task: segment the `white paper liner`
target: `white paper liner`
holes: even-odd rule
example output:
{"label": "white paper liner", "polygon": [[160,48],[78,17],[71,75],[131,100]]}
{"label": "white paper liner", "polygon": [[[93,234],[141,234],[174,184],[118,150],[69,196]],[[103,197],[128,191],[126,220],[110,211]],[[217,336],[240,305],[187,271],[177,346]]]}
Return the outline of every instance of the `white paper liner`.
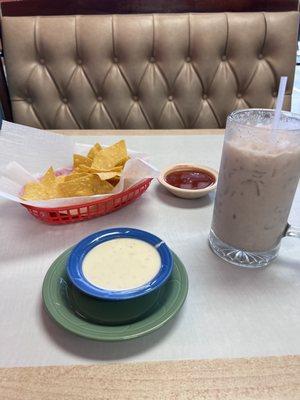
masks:
{"label": "white paper liner", "polygon": [[62,135],[33,128],[3,121],[0,138],[0,197],[20,203],[37,207],[52,208],[62,207],[72,205],[78,205],[109,197],[113,194],[119,193],[147,178],[152,178],[158,176],[158,171],[145,160],[146,156],[145,154],[129,150],[128,153],[131,158],[126,164],[122,172],[120,180],[111,193],[103,195],[86,196],[62,198],[48,200],[32,201],[28,201],[22,200],[19,196],[22,191],[24,185],[30,181],[36,180],[45,173],[47,169],[52,165],[54,169],[71,168],[73,153],[85,155],[93,145],[87,144],[75,143],[68,137]]}

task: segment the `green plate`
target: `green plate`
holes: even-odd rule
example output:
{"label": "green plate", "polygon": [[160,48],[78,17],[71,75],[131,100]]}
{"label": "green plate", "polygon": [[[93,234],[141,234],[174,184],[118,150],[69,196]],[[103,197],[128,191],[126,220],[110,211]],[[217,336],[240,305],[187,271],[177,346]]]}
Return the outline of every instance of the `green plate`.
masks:
{"label": "green plate", "polygon": [[133,339],[145,335],[158,329],[168,322],[179,310],[183,304],[186,298],[188,290],[188,277],[184,266],[177,256],[173,252],[174,262],[174,267],[171,276],[160,293],[152,313],[146,317],[130,324],[113,326],[97,324],[86,320],[77,316],[70,300],[70,296],[71,284],[67,276],[66,267],[66,263],[69,255],[72,249],[68,249],[56,259],[49,269],[44,279],[42,295],[46,309],[49,314],[60,326],[73,333],[86,338],[102,341],[117,341]]}

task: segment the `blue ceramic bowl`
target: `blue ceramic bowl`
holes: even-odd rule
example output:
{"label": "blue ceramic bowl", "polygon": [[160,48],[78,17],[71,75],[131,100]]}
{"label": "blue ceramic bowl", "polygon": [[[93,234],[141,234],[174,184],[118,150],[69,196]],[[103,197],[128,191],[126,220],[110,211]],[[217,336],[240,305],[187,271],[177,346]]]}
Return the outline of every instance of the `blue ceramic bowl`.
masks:
{"label": "blue ceramic bowl", "polygon": [[[67,270],[68,275],[72,283],[80,290],[86,294],[98,298],[110,300],[121,300],[130,299],[145,295],[157,289],[164,284],[171,274],[173,267],[173,259],[172,254],[167,245],[158,237],[148,232],[131,228],[113,228],[94,233],[78,243],[73,249],[68,259]],[[125,290],[109,290],[97,287],[88,281],[83,274],[82,267],[83,260],[87,253],[96,246],[107,241],[112,240],[117,238],[132,238],[142,240],[154,246],[160,255],[161,261],[161,266],[159,271],[155,277],[147,283],[136,288]]]}

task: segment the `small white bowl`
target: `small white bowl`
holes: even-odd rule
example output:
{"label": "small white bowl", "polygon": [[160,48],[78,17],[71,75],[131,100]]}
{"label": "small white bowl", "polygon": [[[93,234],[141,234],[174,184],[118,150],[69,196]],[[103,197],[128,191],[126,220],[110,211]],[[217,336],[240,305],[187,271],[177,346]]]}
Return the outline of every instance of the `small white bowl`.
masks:
{"label": "small white bowl", "polygon": [[[210,167],[193,164],[175,164],[163,170],[160,174],[158,178],[159,182],[169,191],[176,196],[187,199],[194,199],[199,198],[207,194],[216,188],[218,176],[218,172],[211,168]],[[184,189],[173,186],[167,183],[165,179],[168,174],[175,171],[182,171],[185,170],[196,170],[206,172],[213,176],[215,180],[215,182],[208,186],[202,189]]]}

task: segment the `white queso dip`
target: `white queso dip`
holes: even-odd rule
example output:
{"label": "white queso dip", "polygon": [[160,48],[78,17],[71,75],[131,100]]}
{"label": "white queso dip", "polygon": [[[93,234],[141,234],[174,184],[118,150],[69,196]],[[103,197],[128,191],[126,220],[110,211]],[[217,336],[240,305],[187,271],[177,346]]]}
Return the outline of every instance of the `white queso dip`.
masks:
{"label": "white queso dip", "polygon": [[156,248],[145,241],[129,238],[119,238],[106,241],[96,246],[83,258],[82,269],[84,277],[92,284],[103,289],[114,290],[121,290],[132,289],[143,285],[151,280],[158,272],[161,266],[161,260],[160,255]]}

